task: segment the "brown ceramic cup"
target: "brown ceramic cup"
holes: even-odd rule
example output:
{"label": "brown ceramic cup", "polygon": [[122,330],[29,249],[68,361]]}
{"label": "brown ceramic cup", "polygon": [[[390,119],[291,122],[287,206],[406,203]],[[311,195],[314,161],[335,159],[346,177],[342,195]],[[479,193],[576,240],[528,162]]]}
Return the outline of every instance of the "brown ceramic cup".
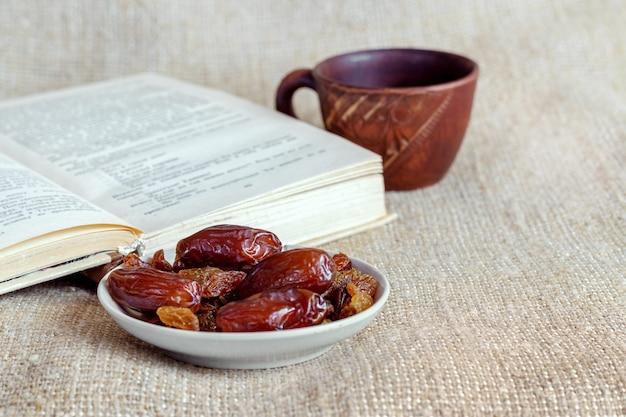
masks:
{"label": "brown ceramic cup", "polygon": [[276,110],[295,117],[292,101],[295,90],[307,86],[318,93],[325,128],[381,155],[383,159],[385,186],[387,190],[411,190],[435,184],[443,178],[455,159],[469,123],[478,73],[477,63],[465,57],[441,51],[410,49],[383,49],[353,52],[329,58],[310,69],[295,70],[285,76],[278,87],[276,95]]}

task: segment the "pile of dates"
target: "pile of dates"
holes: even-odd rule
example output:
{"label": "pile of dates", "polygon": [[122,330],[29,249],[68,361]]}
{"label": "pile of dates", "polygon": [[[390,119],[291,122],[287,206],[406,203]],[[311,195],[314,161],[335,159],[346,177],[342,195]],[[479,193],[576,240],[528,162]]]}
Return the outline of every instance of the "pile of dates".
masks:
{"label": "pile of dates", "polygon": [[148,322],[186,330],[221,332],[241,332],[283,330],[315,325],[344,318],[358,313],[372,306],[378,285],[375,278],[354,268],[349,257],[342,253],[331,255],[321,249],[307,248],[285,249],[277,236],[270,231],[235,225],[218,225],[206,228],[177,242],[174,263],[167,262],[163,250],[156,251],[150,260],[143,260],[134,254],[125,256],[122,267],[112,271],[107,281],[109,292],[114,300],[130,314]]}

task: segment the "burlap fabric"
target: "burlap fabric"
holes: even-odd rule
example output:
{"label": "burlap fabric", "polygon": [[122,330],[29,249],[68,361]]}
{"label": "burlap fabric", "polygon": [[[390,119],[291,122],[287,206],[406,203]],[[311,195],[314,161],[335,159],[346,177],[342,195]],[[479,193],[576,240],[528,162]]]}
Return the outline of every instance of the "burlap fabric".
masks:
{"label": "burlap fabric", "polygon": [[[626,4],[620,0],[594,1],[345,1],[147,1],[111,0],[102,2],[3,0],[0,6],[0,98],[9,98],[144,71],[154,71],[228,91],[273,107],[274,88],[289,69],[310,66],[329,55],[355,49],[396,46],[442,49],[464,54],[480,62],[481,72],[471,125],[455,164],[443,182],[424,190],[388,193],[388,207],[400,216],[395,223],[326,245],[376,264],[392,282],[392,293],[384,311],[369,328],[314,361],[284,368],[249,371],[210,370],[176,362],[119,329],[98,304],[93,285],[76,276],[0,297],[0,415],[115,416],[414,416],[426,415],[503,416],[626,416]],[[300,116],[317,125],[320,121],[313,93],[301,92],[297,97]]]}

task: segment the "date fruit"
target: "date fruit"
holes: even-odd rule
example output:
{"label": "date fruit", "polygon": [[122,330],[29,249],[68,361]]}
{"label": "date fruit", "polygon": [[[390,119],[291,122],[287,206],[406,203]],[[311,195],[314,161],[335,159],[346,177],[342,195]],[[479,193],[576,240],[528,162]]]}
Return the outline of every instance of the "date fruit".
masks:
{"label": "date fruit", "polygon": [[260,262],[249,271],[247,276],[237,289],[237,297],[241,299],[262,291],[274,289],[302,288],[321,294],[330,286],[336,274],[335,263],[330,255],[323,250],[311,248],[300,248],[283,251],[273,255]]}
{"label": "date fruit", "polygon": [[195,312],[200,308],[202,288],[196,281],[182,277],[174,273],[148,268],[139,267],[137,268],[126,268],[113,270],[110,274],[107,283],[109,291],[113,299],[123,307],[146,313],[153,313],[162,306],[186,307]]}
{"label": "date fruit", "polygon": [[288,289],[286,290],[270,290],[259,293],[245,299],[231,302],[218,309],[216,317],[216,324],[218,329],[224,332],[245,332],[283,330],[309,326],[320,324],[325,318],[328,306],[323,297],[317,293],[303,289]]}
{"label": "date fruit", "polygon": [[267,231],[244,226],[230,225],[218,225],[203,229],[181,240],[177,243],[175,259],[173,266],[174,271],[179,271],[184,269],[211,266],[223,268],[240,269],[246,266],[253,265],[266,258],[282,250],[282,243],[274,233]]}

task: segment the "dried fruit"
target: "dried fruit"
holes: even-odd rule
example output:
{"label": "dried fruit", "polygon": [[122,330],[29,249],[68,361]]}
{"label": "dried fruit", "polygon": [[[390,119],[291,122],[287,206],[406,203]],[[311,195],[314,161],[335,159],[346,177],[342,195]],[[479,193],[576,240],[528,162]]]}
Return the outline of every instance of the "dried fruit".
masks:
{"label": "dried fruit", "polygon": [[343,253],[340,253],[333,255],[333,259],[336,265],[337,272],[347,271],[351,269],[352,269],[352,263],[351,259],[345,254]]}
{"label": "dried fruit", "polygon": [[199,310],[196,314],[198,318],[199,322],[200,330],[202,331],[217,332],[217,327],[215,321],[216,314],[219,306],[223,304],[213,304],[205,301],[203,301]]}
{"label": "dried fruit", "polygon": [[277,236],[270,232],[243,226],[220,225],[207,228],[179,241],[176,250],[176,260],[170,265],[163,250],[158,250],[148,262],[133,254],[124,257],[123,268],[112,271],[107,283],[111,296],[130,315],[146,322],[178,328],[214,332],[242,332],[287,329],[314,325],[351,316],[368,308],[373,304],[378,285],[375,278],[354,268],[352,261],[345,253],[339,253],[332,256],[320,249],[304,248],[284,250]]}
{"label": "dried fruit", "polygon": [[284,251],[273,255],[262,261],[252,268],[237,290],[237,297],[241,299],[262,291],[273,289],[302,288],[321,294],[329,288],[336,274],[335,262],[328,253],[320,249],[304,248],[298,248]]}
{"label": "dried fruit", "polygon": [[216,322],[218,329],[224,332],[243,332],[281,330],[303,327],[319,324],[324,320],[328,307],[326,302],[322,296],[314,292],[303,289],[288,289],[286,290],[270,290],[259,293],[243,300],[230,302],[217,311]]}
{"label": "dried fruit", "polygon": [[215,267],[205,266],[207,267],[185,269],[178,272],[180,276],[198,281],[202,288],[202,297],[206,298],[221,297],[226,297],[234,291],[246,277],[246,273],[242,271],[224,270]]}
{"label": "dried fruit", "polygon": [[173,267],[165,257],[163,248],[155,252],[150,261],[150,265],[156,269],[164,271],[173,271]]}
{"label": "dried fruit", "polygon": [[131,253],[123,257],[123,266],[126,268],[136,268],[141,267],[150,268],[151,264],[148,262],[144,261],[135,253]]}
{"label": "dried fruit", "polygon": [[149,261],[142,260],[137,253],[131,253],[124,256],[123,261],[123,266],[126,268],[136,268],[140,267],[145,268],[152,268],[160,270],[165,271],[171,272],[173,269],[171,265],[165,257],[163,248],[159,250],[157,250]]}
{"label": "dried fruit", "polygon": [[125,268],[112,271],[107,282],[110,294],[115,301],[123,307],[144,312],[154,312],[161,306],[187,307],[196,312],[200,306],[201,298],[201,287],[196,281],[182,277],[174,273],[148,268],[138,267],[140,268]]}
{"label": "dried fruit", "polygon": [[[351,280],[351,284],[355,287],[355,291],[359,291],[367,293],[372,299],[375,295],[378,287],[378,283],[374,277],[368,274],[363,273],[355,269],[356,272]],[[350,294],[350,289],[347,285],[346,288]]]}
{"label": "dried fruit", "polygon": [[207,266],[235,269],[241,269],[246,266],[253,265],[282,249],[282,243],[276,235],[268,231],[243,226],[229,225],[219,225],[209,227],[179,241],[176,248],[176,257],[173,267],[176,272],[183,269]]}
{"label": "dried fruit", "polygon": [[359,295],[354,302],[353,310],[346,309],[343,313],[344,308],[352,302],[353,293],[362,292],[368,296],[372,303],[379,285],[373,276],[361,272],[351,266],[351,269],[342,271],[337,274],[331,285],[323,295],[333,306],[333,312],[329,314],[330,318],[334,320],[345,317],[354,313],[359,306],[364,306],[368,301],[363,301],[363,297]]}
{"label": "dried fruit", "polygon": [[344,306],[341,310],[339,314],[340,319],[348,317],[354,315],[363,311],[370,307],[374,301],[372,297],[367,292],[359,290],[357,286],[351,282],[346,285],[346,290],[350,297],[348,304]]}
{"label": "dried fruit", "polygon": [[200,329],[199,319],[198,318],[191,309],[185,307],[161,306],[155,311],[162,323],[169,327],[185,330],[199,331]]}

